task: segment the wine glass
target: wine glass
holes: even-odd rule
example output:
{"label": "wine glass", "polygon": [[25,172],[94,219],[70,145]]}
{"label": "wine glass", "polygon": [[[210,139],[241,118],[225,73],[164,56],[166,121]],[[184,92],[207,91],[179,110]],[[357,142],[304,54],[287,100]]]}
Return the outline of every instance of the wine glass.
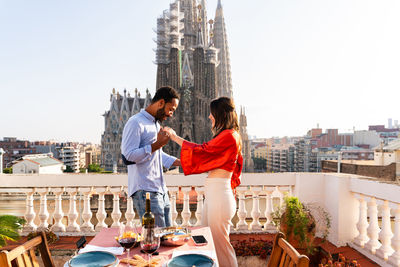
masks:
{"label": "wine glass", "polygon": [[[118,238],[118,242],[127,252],[127,259],[131,258],[130,257],[130,250],[135,244],[137,240],[138,236],[136,232],[135,227],[132,227],[121,225],[119,229]],[[129,261],[128,263],[128,267],[130,267]]]}
{"label": "wine glass", "polygon": [[143,250],[147,255],[148,253],[148,263],[150,267],[152,254],[157,251],[160,245],[160,236],[157,228],[144,228],[143,226],[142,231],[142,239],[140,243],[142,251]]}

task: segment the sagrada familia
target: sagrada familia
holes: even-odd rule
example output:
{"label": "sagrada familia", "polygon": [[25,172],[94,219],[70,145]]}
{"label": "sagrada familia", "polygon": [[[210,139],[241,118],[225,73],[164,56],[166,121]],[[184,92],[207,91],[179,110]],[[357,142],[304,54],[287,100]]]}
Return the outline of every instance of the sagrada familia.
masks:
{"label": "sagrada familia", "polygon": [[[156,55],[157,72],[156,83],[156,88],[167,85],[177,89],[181,96],[179,105],[173,117],[162,123],[173,128],[181,136],[187,140],[198,143],[202,143],[212,138],[209,118],[209,104],[212,99],[222,96],[233,97],[229,50],[221,0],[218,1],[214,20],[207,20],[206,4],[204,0],[199,3],[195,0],[177,0],[170,5],[157,20]],[[146,95],[142,98],[136,88],[133,97],[125,89],[122,95],[113,89],[110,100],[111,104],[110,110],[105,112],[105,130],[101,138],[102,150],[102,167],[109,171],[126,172],[126,168],[122,162],[120,149],[123,127],[128,119],[150,103],[151,99],[150,93],[146,89]],[[253,168],[247,131],[247,124],[244,110],[242,107],[239,114],[240,122],[240,128],[243,144],[244,172],[252,172]],[[179,146],[171,142],[162,149],[172,155],[179,157]]]}

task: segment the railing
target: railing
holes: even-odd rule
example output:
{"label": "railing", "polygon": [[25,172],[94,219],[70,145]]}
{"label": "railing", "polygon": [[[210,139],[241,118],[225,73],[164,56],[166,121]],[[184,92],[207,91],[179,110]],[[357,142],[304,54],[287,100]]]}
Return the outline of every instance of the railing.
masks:
{"label": "railing", "polygon": [[[389,264],[396,266],[400,266],[400,204],[399,197],[400,191],[398,186],[394,187],[389,184],[385,184],[362,180],[351,181],[350,188],[358,202],[358,221],[356,225],[358,234],[350,245],[365,254],[370,254],[371,258],[382,265]],[[392,213],[394,216],[394,234],[392,231]],[[381,227],[379,227],[379,221],[381,221]]]}
{"label": "railing", "polygon": [[[297,173],[251,174],[244,173],[241,186],[237,188],[238,201],[236,227],[231,230],[245,233],[254,232],[275,232],[276,228],[272,223],[271,213],[282,203],[284,194],[295,195],[304,203],[315,203],[324,208],[331,215],[331,227],[328,240],[337,246],[350,245],[383,266],[389,265],[400,266],[400,187],[395,184],[378,182],[377,179],[345,174],[327,173]],[[120,207],[120,196],[126,196],[127,175],[106,174],[102,175],[80,174],[71,174],[67,175],[0,175],[0,192],[23,192],[26,196],[26,207],[25,216],[27,223],[22,232],[26,234],[36,229],[47,229],[49,221],[53,222],[51,230],[61,235],[93,235],[105,227],[118,227],[121,221],[132,224],[135,217],[131,198],[126,198],[126,212],[122,213]],[[171,198],[171,212],[173,224],[187,226],[200,225],[203,206],[204,192],[203,186],[205,175],[186,176],[180,175],[167,175],[166,179]],[[112,209],[110,222],[106,225],[105,194],[112,194]],[[47,199],[54,199],[54,212],[49,214]],[[37,213],[34,207],[34,197],[40,195],[40,207]],[[83,199],[83,208],[78,212],[77,205],[77,196]],[[93,215],[90,203],[97,204],[97,212]],[[68,210],[65,215],[61,204],[68,202]],[[96,203],[90,198],[98,194],[98,199]],[[98,220],[94,226],[91,221],[94,216]],[[176,208],[182,200],[182,208]],[[190,205],[196,209],[191,212]],[[392,231],[392,223],[394,223],[394,231]],[[77,222],[80,217],[81,223]]]}

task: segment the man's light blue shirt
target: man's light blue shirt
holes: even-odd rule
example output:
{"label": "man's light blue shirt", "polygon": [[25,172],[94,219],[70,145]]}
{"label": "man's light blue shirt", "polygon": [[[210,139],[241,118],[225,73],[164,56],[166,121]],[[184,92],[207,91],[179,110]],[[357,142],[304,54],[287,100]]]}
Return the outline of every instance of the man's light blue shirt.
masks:
{"label": "man's light blue shirt", "polygon": [[157,134],[160,129],[160,125],[153,116],[143,109],[141,111],[130,118],[127,122],[124,128],[122,138],[121,151],[128,161],[132,161],[137,164],[128,165],[128,188],[129,196],[132,196],[136,191],[141,190],[155,192],[166,193],[167,191],[166,184],[164,179],[162,166],[170,168],[177,158],[164,153],[161,148],[152,153],[151,144],[157,141]]}

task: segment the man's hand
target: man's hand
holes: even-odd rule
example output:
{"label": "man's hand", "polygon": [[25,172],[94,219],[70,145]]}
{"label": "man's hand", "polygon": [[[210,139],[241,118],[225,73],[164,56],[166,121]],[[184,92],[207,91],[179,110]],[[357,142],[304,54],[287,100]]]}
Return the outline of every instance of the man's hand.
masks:
{"label": "man's hand", "polygon": [[151,145],[152,149],[152,153],[153,152],[159,149],[165,145],[167,144],[170,139],[170,137],[169,133],[162,128],[161,128],[157,135],[157,139],[156,142]]}

